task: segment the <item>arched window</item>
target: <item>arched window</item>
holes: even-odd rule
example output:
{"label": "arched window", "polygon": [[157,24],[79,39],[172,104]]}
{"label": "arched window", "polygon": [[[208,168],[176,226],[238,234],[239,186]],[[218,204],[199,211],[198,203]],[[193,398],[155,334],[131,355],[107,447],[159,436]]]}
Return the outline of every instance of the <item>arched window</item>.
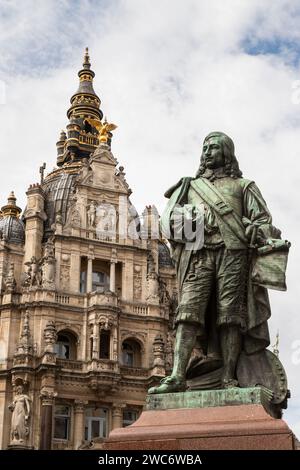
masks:
{"label": "arched window", "polygon": [[58,334],[57,343],[56,341],[55,347],[55,351],[57,355],[57,357],[61,359],[65,359],[76,360],[77,353],[76,350],[76,337],[71,333],[63,331]]}
{"label": "arched window", "polygon": [[141,365],[141,349],[140,344],[136,341],[132,339],[128,339],[123,342],[122,347],[122,359],[123,365],[127,366],[128,367],[140,367]]}

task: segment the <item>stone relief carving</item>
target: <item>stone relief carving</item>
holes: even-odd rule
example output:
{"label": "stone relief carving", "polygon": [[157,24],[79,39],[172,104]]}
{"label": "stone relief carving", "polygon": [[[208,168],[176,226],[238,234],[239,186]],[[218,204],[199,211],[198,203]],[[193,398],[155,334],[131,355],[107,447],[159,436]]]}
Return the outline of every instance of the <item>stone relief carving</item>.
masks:
{"label": "stone relief carving", "polygon": [[98,322],[101,329],[107,330],[111,328],[117,324],[117,320],[114,316],[110,315],[108,315],[100,314],[97,318],[97,322]]}
{"label": "stone relief carving", "polygon": [[165,348],[164,341],[161,335],[157,335],[154,340],[153,345],[153,367],[165,367]]}
{"label": "stone relief carving", "polygon": [[44,333],[45,351],[52,352],[54,351],[54,344],[56,343],[57,339],[57,332],[56,328],[55,323],[53,320],[49,320],[46,325],[44,331]]}
{"label": "stone relief carving", "polygon": [[4,281],[5,288],[5,292],[8,293],[13,293],[15,289],[16,285],[16,283],[14,275],[14,263],[10,263],[9,266],[7,274]]}
{"label": "stone relief carving", "polygon": [[54,244],[52,239],[50,239],[45,243],[44,255],[40,261],[40,263],[42,274],[42,287],[49,289],[55,289],[55,267],[56,263],[54,251]]}
{"label": "stone relief carving", "polygon": [[60,286],[62,290],[67,291],[69,290],[70,274],[70,265],[68,264],[62,264],[60,270]]}
{"label": "stone relief carving", "polygon": [[34,353],[33,352],[33,348],[32,339],[30,331],[29,316],[29,312],[30,311],[26,310],[23,316],[23,322],[19,340],[16,351],[15,355],[20,355],[25,354],[25,355]]}
{"label": "stone relief carving", "polygon": [[165,350],[165,364],[166,370],[171,370],[173,366],[174,352],[175,334],[169,331],[167,335],[166,345]]}
{"label": "stone relief carving", "polygon": [[82,161],[82,167],[80,172],[77,178],[76,182],[77,184],[92,183],[93,175],[93,173],[88,158],[83,158]]}
{"label": "stone relief carving", "polygon": [[134,300],[141,300],[142,294],[142,270],[141,266],[137,265],[135,265],[134,268],[133,287],[133,294]]}

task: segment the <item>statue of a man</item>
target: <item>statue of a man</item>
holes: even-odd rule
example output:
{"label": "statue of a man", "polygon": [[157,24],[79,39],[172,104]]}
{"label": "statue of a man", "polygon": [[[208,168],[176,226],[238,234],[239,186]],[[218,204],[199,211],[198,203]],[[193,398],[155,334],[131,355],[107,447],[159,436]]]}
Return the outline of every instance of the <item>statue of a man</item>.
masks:
{"label": "statue of a man", "polygon": [[89,208],[87,212],[88,222],[89,227],[93,227],[95,226],[96,216],[96,212],[97,208],[94,201],[91,201]]}
{"label": "statue of a man", "polygon": [[20,443],[24,442],[27,437],[29,433],[29,428],[28,423],[30,415],[30,398],[25,394],[23,394],[23,386],[19,384],[16,388],[16,393],[13,402],[9,405],[9,409],[13,412],[12,414],[11,429],[11,437],[13,441],[19,441]]}
{"label": "statue of a man", "polygon": [[[204,362],[217,357],[222,366],[221,388],[229,388],[238,386],[237,365],[241,352],[248,355],[265,350],[269,343],[267,320],[271,315],[267,291],[262,280],[255,284],[252,275],[253,257],[259,249],[280,248],[287,251],[288,243],[280,239],[280,231],[273,226],[271,215],[261,194],[254,182],[243,178],[235,154],[233,141],[223,132],[212,132],[205,139],[199,168],[195,178],[183,178],[164,195],[171,199],[161,219],[162,234],[171,241],[172,255],[176,265],[179,284],[179,304],[175,318],[176,334],[173,370],[170,376],[165,378],[159,386],[150,388],[149,393],[165,393],[183,391],[186,387],[186,372],[193,351],[196,345],[196,338],[200,341]],[[202,208],[203,243],[196,249],[187,249],[187,240],[181,236],[184,231],[184,215],[181,223],[176,222],[173,216],[178,205],[183,214],[188,214],[194,224],[200,221],[198,209]],[[285,290],[285,285],[277,285],[278,289]]]}

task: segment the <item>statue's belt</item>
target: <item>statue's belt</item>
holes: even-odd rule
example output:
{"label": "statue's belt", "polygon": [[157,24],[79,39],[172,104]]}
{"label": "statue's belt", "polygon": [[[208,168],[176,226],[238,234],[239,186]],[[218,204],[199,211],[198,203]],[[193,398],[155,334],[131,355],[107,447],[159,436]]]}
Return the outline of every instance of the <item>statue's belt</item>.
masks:
{"label": "statue's belt", "polygon": [[216,187],[212,185],[209,181],[203,178],[198,178],[198,179],[191,181],[190,184],[196,193],[200,196],[203,201],[209,205],[222,220],[236,237],[245,244],[248,245],[248,240],[245,234],[245,228],[240,219],[233,209],[223,197]]}

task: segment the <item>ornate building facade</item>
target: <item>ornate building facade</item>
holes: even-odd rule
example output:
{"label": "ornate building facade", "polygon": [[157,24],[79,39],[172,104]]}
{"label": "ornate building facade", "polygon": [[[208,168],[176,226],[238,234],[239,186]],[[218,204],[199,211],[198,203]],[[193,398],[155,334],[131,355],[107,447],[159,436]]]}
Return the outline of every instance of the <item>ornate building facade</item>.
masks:
{"label": "ornate building facade", "polygon": [[142,217],[138,216],[130,200],[131,191],[126,181],[124,171],[111,152],[112,130],[117,127],[103,119],[100,100],[93,88],[94,73],[86,50],[83,67],[79,72],[79,88],[71,99],[71,105],[67,113],[69,123],[57,142],[57,167],[44,178],[44,165],[41,169],[41,183],[30,185],[27,192],[27,204],[22,214],[13,192],[1,210],[0,227],[0,448],[73,449],[88,447],[93,440],[101,441],[112,429],[130,424],[137,418],[143,406],[147,389],[165,375],[172,365],[172,319],[176,305],[176,286],[175,275],[168,248],[158,235],[153,237],[157,216],[154,206],[147,206]]}

